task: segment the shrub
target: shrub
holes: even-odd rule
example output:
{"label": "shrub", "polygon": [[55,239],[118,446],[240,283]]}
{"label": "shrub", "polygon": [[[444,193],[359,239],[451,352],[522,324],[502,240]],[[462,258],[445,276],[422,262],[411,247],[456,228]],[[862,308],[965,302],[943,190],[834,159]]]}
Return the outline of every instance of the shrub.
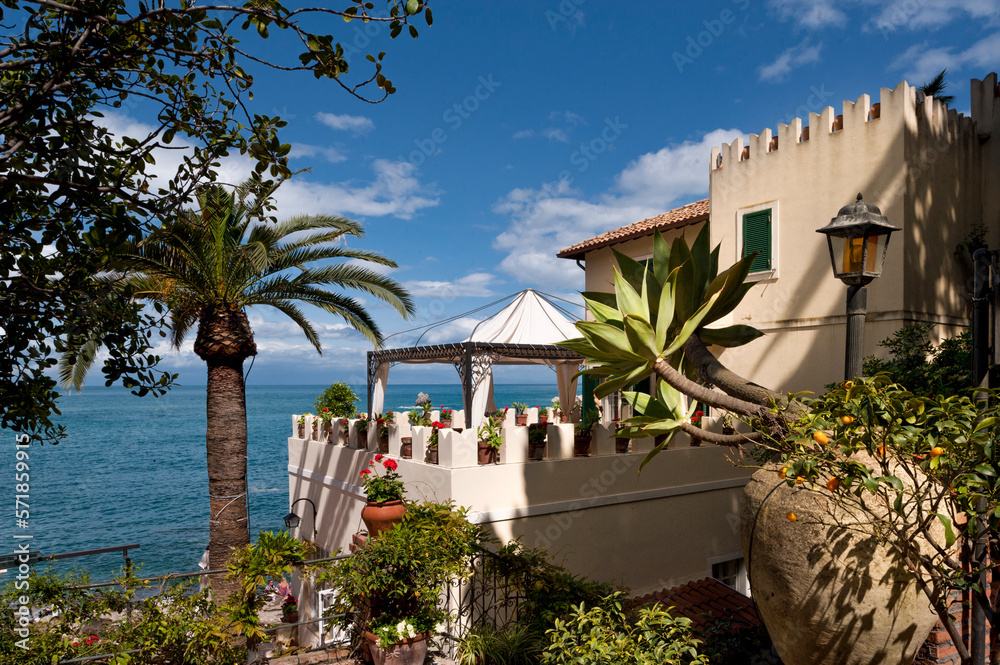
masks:
{"label": "shrub", "polygon": [[617,593],[604,599],[601,606],[586,610],[584,604],[574,607],[566,620],[556,618],[554,627],[546,632],[549,642],[542,656],[542,664],[565,665],[584,663],[595,665],[612,665],[658,663],[685,665],[708,665],[708,658],[698,653],[699,641],[692,636],[690,619],[675,618],[659,605],[639,610],[633,622],[622,609],[623,594]]}
{"label": "shrub", "polygon": [[459,654],[458,665],[534,665],[539,662],[542,646],[538,636],[522,625],[507,629],[497,629],[487,625],[483,625],[470,630],[458,644]]}
{"label": "shrub", "polygon": [[315,403],[316,412],[323,414],[325,408],[335,418],[349,418],[355,415],[355,404],[358,398],[348,385],[342,382],[337,382],[326,389],[323,394],[317,397]]}

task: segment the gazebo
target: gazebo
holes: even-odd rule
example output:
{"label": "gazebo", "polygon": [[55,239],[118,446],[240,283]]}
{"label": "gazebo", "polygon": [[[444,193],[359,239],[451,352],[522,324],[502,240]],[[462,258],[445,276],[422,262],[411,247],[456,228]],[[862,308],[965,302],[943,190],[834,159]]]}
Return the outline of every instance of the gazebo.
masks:
{"label": "gazebo", "polygon": [[566,349],[555,346],[556,342],[579,336],[570,313],[542,293],[528,289],[512,296],[513,301],[496,314],[480,322],[466,341],[419,346],[408,347],[368,351],[367,389],[369,413],[382,413],[390,366],[401,363],[448,363],[456,367],[462,382],[466,428],[478,427],[484,421],[486,412],[496,410],[493,398],[493,365],[549,365],[555,369],[560,403],[567,406],[567,412],[572,413],[572,406],[575,402],[577,380],[575,376],[584,361],[582,357]]}

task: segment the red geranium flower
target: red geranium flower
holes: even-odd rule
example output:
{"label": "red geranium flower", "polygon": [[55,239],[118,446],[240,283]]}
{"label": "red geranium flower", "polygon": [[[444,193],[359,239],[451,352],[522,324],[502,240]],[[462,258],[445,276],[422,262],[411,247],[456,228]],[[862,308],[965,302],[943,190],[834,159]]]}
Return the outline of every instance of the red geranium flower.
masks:
{"label": "red geranium flower", "polygon": [[378,462],[382,460],[383,459],[383,455],[381,454],[376,454],[374,458],[374,461]]}
{"label": "red geranium flower", "polygon": [[396,461],[392,459],[388,459],[382,464],[386,469],[390,471],[394,471],[399,467]]}
{"label": "red geranium flower", "polygon": [[438,421],[434,421],[431,426],[437,429],[440,429],[444,427],[442,423]]}
{"label": "red geranium flower", "polygon": [[362,477],[367,475],[371,473],[371,469],[367,468],[364,468],[360,473],[360,474]]}

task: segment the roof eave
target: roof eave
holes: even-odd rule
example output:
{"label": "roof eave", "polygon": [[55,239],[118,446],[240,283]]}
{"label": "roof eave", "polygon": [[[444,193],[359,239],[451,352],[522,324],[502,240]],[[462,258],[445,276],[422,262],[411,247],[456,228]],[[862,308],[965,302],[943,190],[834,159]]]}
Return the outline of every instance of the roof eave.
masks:
{"label": "roof eave", "polygon": [[702,222],[709,221],[710,213],[706,213],[683,220],[671,222],[660,226],[656,226],[609,239],[593,245],[577,249],[570,247],[558,253],[555,257],[576,260],[584,260],[587,253],[610,246],[622,243],[639,238],[653,235],[656,230],[665,231],[682,228]]}

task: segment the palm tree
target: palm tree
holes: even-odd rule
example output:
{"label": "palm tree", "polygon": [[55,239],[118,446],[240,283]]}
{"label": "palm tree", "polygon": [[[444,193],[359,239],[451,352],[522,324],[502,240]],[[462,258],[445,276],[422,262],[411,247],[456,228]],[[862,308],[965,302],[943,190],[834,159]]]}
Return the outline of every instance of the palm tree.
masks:
{"label": "palm tree", "polygon": [[[163,224],[142,241],[124,246],[115,256],[112,274],[101,277],[108,282],[119,282],[135,298],[165,307],[169,314],[169,330],[173,347],[179,348],[193,326],[198,325],[193,351],[208,364],[206,445],[210,503],[209,559],[213,568],[225,567],[231,548],[249,544],[247,517],[247,432],[243,362],[258,353],[245,308],[260,305],[274,307],[293,320],[321,354],[320,337],[295,303],[309,303],[343,318],[377,346],[381,344],[381,333],[362,305],[350,297],[323,287],[361,290],[393,306],[406,319],[415,311],[409,295],[398,283],[364,264],[395,267],[396,263],[376,253],[350,249],[342,244],[346,236],[362,237],[363,226],[346,218],[326,215],[295,217],[279,223],[257,222],[245,200],[246,188],[238,188],[239,197],[213,184],[199,191],[200,212],[189,211]],[[101,341],[86,338],[64,357],[59,370],[62,383],[79,389]],[[216,597],[227,597],[234,590],[221,578],[213,584]],[[335,264],[315,265],[330,260],[340,260]]]}
{"label": "palm tree", "polygon": [[928,97],[935,98],[945,104],[950,104],[954,101],[954,96],[941,94],[947,86],[945,78],[947,73],[947,69],[943,69],[940,73],[935,76],[930,82],[926,83],[918,89]]}

